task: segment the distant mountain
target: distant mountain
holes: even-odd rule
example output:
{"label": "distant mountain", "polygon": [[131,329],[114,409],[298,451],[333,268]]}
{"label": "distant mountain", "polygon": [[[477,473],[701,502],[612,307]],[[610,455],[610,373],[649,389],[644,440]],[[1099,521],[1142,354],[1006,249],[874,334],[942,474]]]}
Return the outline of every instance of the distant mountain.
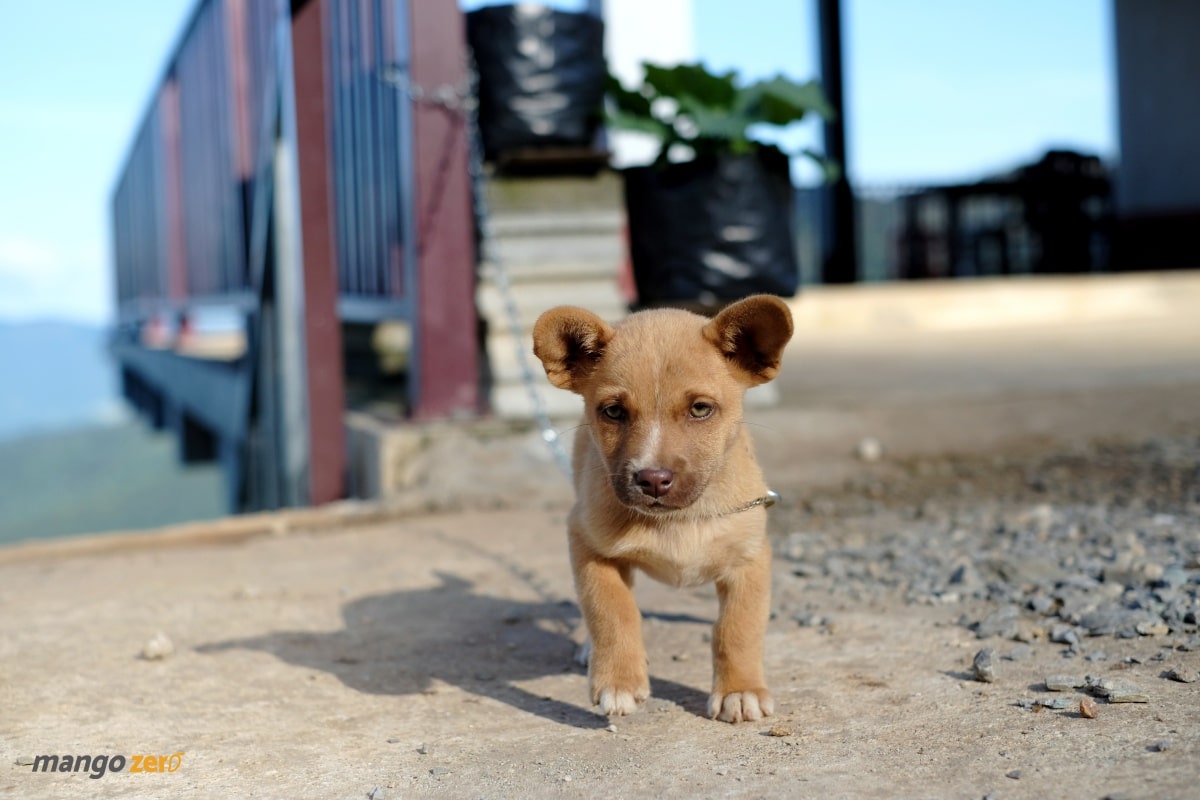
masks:
{"label": "distant mountain", "polygon": [[112,422],[122,418],[124,411],[119,395],[117,370],[106,351],[106,328],[56,321],[17,323],[0,321],[0,441],[34,433]]}

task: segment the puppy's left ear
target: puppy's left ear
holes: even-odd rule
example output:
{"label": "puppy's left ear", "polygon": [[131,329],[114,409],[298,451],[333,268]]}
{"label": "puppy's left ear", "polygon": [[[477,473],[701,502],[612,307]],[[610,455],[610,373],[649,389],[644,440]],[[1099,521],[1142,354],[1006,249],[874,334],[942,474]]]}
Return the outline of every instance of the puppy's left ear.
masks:
{"label": "puppy's left ear", "polygon": [[783,351],[793,332],[792,318],[787,305],[777,297],[769,295],[755,295],[729,305],[704,327],[703,332],[706,338],[716,346],[742,375],[749,385],[756,385],[770,381],[778,375]]}

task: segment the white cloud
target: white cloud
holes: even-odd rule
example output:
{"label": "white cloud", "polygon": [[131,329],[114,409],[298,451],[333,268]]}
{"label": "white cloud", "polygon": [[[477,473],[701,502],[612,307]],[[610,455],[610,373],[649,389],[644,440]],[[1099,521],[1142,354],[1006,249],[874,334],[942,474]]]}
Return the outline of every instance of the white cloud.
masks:
{"label": "white cloud", "polygon": [[55,270],[57,259],[53,245],[32,239],[0,234],[0,276],[35,279],[49,271]]}
{"label": "white cloud", "polygon": [[0,318],[10,319],[61,318],[97,323],[105,322],[111,318],[111,289],[103,249],[99,244],[82,242],[63,245],[34,238],[0,232]]}

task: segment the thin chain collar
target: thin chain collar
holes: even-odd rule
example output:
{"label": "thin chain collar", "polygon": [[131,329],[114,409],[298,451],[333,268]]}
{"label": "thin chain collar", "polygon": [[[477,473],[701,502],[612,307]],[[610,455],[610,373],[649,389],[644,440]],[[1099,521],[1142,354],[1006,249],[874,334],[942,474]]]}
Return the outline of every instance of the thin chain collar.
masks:
{"label": "thin chain collar", "polygon": [[779,494],[769,489],[766,494],[737,507],[722,513],[721,516],[731,515],[742,512],[761,506],[765,508],[769,508],[777,503],[780,498]]}

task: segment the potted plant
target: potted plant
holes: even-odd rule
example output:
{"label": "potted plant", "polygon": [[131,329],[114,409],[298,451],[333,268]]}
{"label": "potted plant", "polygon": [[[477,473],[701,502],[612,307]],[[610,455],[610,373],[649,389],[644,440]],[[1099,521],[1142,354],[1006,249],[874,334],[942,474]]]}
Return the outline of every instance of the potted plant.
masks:
{"label": "potted plant", "polygon": [[[791,297],[798,290],[799,275],[792,229],[793,192],[788,154],[753,137],[763,126],[786,127],[813,113],[827,118],[833,113],[817,81],[798,83],[781,75],[749,84],[740,84],[736,72],[712,73],[700,63],[667,67],[644,62],[645,78],[640,88],[627,89],[610,73],[607,88],[612,103],[607,117],[611,127],[653,134],[662,143],[653,165],[622,169],[629,230],[630,252],[639,306],[680,305],[710,310],[749,294],[762,292]],[[801,151],[821,164],[828,178],[835,174],[835,167],[815,152]]]}

